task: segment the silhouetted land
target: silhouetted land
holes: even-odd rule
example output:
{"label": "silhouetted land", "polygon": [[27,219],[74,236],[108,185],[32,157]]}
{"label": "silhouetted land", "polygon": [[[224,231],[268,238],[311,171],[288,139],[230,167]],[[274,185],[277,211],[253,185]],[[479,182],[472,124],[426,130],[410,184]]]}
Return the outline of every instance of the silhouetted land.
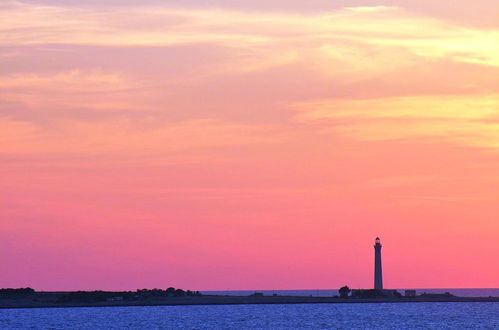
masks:
{"label": "silhouetted land", "polygon": [[194,292],[171,288],[164,290],[157,289],[120,292],[100,291],[54,292],[36,292],[30,288],[26,289],[0,289],[0,308],[35,308],[58,307],[96,307],[119,306],[157,306],[180,305],[218,305],[241,304],[292,304],[315,303],[393,303],[416,302],[499,302],[499,297],[458,297],[450,295],[422,295],[414,297],[389,297],[355,298],[295,296],[264,296],[256,293],[250,296],[236,296],[204,295]]}

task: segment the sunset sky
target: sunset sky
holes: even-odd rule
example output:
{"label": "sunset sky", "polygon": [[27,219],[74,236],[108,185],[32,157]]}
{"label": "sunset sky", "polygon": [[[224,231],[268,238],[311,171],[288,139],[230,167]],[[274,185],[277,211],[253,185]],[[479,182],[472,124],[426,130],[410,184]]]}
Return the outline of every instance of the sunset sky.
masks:
{"label": "sunset sky", "polygon": [[499,3],[495,0],[411,0],[389,1],[349,0],[155,0],[70,0],[6,1],[0,4],[0,287],[31,287],[42,290],[165,288],[171,286],[194,290],[259,289],[335,289],[344,285],[369,288],[373,286],[374,237],[382,237],[384,282],[386,288],[499,287]]}

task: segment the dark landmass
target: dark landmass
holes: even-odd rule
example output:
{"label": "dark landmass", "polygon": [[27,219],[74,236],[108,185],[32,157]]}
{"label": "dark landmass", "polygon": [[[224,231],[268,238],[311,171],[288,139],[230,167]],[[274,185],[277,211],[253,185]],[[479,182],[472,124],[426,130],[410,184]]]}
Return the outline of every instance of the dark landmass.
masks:
{"label": "dark landmass", "polygon": [[265,296],[260,293],[256,293],[249,296],[202,295],[198,292],[187,291],[171,288],[164,290],[157,289],[120,292],[100,291],[52,292],[36,292],[31,289],[0,289],[0,308],[31,308],[76,307],[100,307],[123,306],[159,306],[194,305],[273,304],[333,303],[394,303],[417,302],[499,302],[499,297],[458,297],[448,294],[425,294],[414,297],[397,296],[393,297],[372,297],[368,298],[360,297],[322,297],[300,296]]}

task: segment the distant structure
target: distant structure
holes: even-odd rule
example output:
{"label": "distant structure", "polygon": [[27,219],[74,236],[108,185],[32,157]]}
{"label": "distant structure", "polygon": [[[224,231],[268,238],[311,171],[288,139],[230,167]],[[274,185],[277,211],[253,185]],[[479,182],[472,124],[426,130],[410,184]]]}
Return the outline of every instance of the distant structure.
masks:
{"label": "distant structure", "polygon": [[[382,271],[382,267],[381,250],[382,247],[379,236],[375,240],[374,250],[375,248],[375,258],[374,281],[374,289],[357,289],[351,290],[351,297],[356,298],[398,298],[403,296],[396,290],[392,289],[383,289]],[[415,296],[415,290],[406,290],[406,295],[410,294]]]}
{"label": "distant structure", "polygon": [[416,297],[416,290],[412,289],[408,289],[406,290],[405,291],[405,296],[408,297]]}
{"label": "distant structure", "polygon": [[375,240],[375,246],[374,244],[375,254],[375,264],[374,285],[374,289],[377,290],[383,290],[382,270],[381,251],[382,246],[380,242],[380,238],[378,236]]}

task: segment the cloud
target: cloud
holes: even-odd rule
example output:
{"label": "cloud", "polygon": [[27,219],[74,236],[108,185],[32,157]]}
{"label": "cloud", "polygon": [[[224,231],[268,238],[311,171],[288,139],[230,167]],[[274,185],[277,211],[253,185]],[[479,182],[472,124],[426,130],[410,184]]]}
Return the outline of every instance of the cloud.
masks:
{"label": "cloud", "polygon": [[489,148],[499,151],[499,124],[496,119],[499,114],[499,94],[488,95],[462,96],[457,95],[435,96],[401,97],[374,99],[350,100],[320,100],[298,104],[294,106],[299,112],[296,117],[297,121],[313,123],[323,123],[327,130],[332,130],[338,133],[359,139],[380,141],[435,137],[470,146]]}
{"label": "cloud", "polygon": [[81,92],[98,91],[105,92],[128,89],[134,86],[132,82],[119,73],[107,73],[100,70],[93,70],[86,72],[76,69],[52,74],[47,74],[43,75],[32,73],[20,73],[4,76],[0,82],[0,89],[7,90],[15,90],[29,88],[30,90],[37,89],[35,90],[51,91],[62,90],[65,92]]}
{"label": "cloud", "polygon": [[418,56],[437,58],[448,57],[455,61],[494,66],[499,66],[499,47],[495,41],[499,38],[499,30],[469,28],[406,12],[401,8],[380,6],[368,7],[353,7],[322,13],[304,15],[273,12],[246,12],[234,10],[210,9],[188,9],[154,6],[117,7],[112,10],[104,8],[29,5],[17,2],[9,2],[1,8],[6,18],[0,25],[1,36],[0,43],[9,45],[60,44],[118,46],[163,46],[185,44],[214,44],[227,47],[254,48],[265,48],[273,51],[299,47],[320,48],[328,45],[341,48],[341,40],[363,45],[379,46],[406,50]]}
{"label": "cloud", "polygon": [[409,195],[395,195],[390,197],[393,197],[391,198],[404,199],[424,200],[445,201],[451,201],[455,202],[475,200],[480,200],[480,198],[474,197],[460,197],[438,196],[429,196]]}
{"label": "cloud", "polygon": [[355,7],[345,7],[346,10],[348,10],[356,12],[366,12],[370,13],[375,12],[380,12],[392,10],[396,10],[398,9],[397,7],[387,6],[359,6]]}
{"label": "cloud", "polygon": [[12,115],[21,114],[27,110],[33,110],[40,116],[45,116],[52,112],[59,113],[58,118],[63,113],[67,116],[77,109],[116,111],[130,110],[137,111],[152,111],[151,107],[139,101],[142,95],[137,82],[130,79],[125,74],[116,72],[107,72],[99,69],[87,70],[74,69],[50,74],[26,73],[16,73],[4,76],[0,82],[0,89],[2,96],[0,104],[4,113],[8,113]]}
{"label": "cloud", "polygon": [[[104,7],[94,5],[73,7],[6,2],[0,8],[7,18],[0,23],[1,41],[16,50],[4,58],[15,64],[15,54],[24,54],[17,60],[24,63],[33,47],[64,50],[56,56],[73,59],[74,68],[57,71],[57,66],[44,62],[51,72],[15,72],[4,75],[0,85],[5,112],[19,120],[29,109],[33,122],[44,117],[51,123],[44,128],[50,137],[50,127],[68,125],[68,134],[75,137],[75,146],[84,142],[82,136],[99,136],[103,146],[121,146],[121,140],[138,149],[139,141],[155,144],[178,126],[191,133],[195,127],[204,130],[215,126],[221,133],[254,128],[254,134],[267,134],[266,130],[261,131],[260,123],[273,121],[274,129],[279,130],[278,120],[293,127],[298,122],[326,127],[325,131],[367,141],[427,137],[439,137],[463,144],[491,148],[497,147],[497,97],[494,93],[495,71],[499,67],[498,30],[471,28],[411,13],[399,7],[349,7],[326,12],[301,14],[288,12],[267,12],[171,7],[155,5]],[[116,52],[101,62],[89,55],[81,56],[83,48],[111,48]],[[163,56],[173,49],[182,49],[175,58],[190,54],[185,63],[173,62],[178,71],[168,69]],[[92,111],[116,110],[114,126],[105,117],[92,116]],[[151,117],[163,126],[145,133],[137,133]],[[185,146],[205,145],[202,138],[186,137]],[[134,123],[122,110],[143,113]],[[148,57],[150,48],[161,49],[164,53]],[[208,49],[216,56],[192,56]],[[246,116],[238,122],[231,117],[238,111]],[[283,111],[290,102],[298,114]],[[166,123],[164,118],[172,112],[178,117]],[[236,135],[245,144],[249,137]],[[81,62],[92,68],[78,68]],[[134,71],[128,67],[133,61]]]}
{"label": "cloud", "polygon": [[51,129],[43,129],[33,124],[13,119],[0,117],[0,138],[6,143],[1,153],[20,154],[65,154],[86,155],[112,153],[125,153],[130,156],[148,153],[165,153],[196,149],[217,148],[227,146],[276,143],[284,137],[275,127],[247,125],[208,119],[198,119],[172,123],[159,123],[153,118],[141,120],[126,118],[95,122],[84,122],[72,120],[58,120]]}

